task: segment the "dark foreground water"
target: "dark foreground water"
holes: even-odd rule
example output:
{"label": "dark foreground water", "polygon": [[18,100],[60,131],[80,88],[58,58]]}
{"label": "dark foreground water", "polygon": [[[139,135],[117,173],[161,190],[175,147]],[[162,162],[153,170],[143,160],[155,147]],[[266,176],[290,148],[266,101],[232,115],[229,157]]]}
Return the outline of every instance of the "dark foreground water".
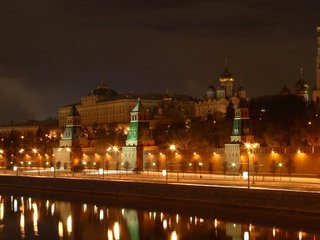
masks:
{"label": "dark foreground water", "polygon": [[115,200],[111,202],[102,200],[96,201],[90,200],[90,196],[87,200],[76,199],[64,201],[56,200],[51,197],[20,196],[16,194],[6,193],[1,195],[0,202],[0,239],[8,240],[29,239],[43,239],[47,240],[54,239],[94,240],[129,239],[135,240],[142,239],[229,239],[235,240],[242,239],[249,240],[268,239],[286,239],[290,240],[299,239],[320,239],[320,228],[318,216],[302,216],[298,214],[272,212],[268,211],[264,212],[230,208],[222,209],[218,207],[205,207],[170,205],[166,209],[166,204],[160,203],[127,202],[122,200]]}

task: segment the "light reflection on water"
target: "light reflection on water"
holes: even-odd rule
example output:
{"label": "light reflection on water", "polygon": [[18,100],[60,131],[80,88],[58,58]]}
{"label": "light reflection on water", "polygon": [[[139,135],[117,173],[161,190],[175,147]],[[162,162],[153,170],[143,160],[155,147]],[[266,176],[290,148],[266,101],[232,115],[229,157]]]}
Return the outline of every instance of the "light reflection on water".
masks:
{"label": "light reflection on water", "polygon": [[259,239],[320,240],[320,234],[311,233],[300,229],[293,230],[276,226],[260,226],[254,223],[249,223],[230,222],[217,218],[205,218],[197,216],[190,216],[179,213],[172,213],[152,211],[144,211],[132,209],[111,207],[100,205],[96,205],[85,203],[76,203],[64,201],[45,200],[34,198],[26,198],[18,196],[10,196],[2,195],[0,198],[0,240],[18,239],[75,240],[89,240],[93,239],[114,240],[118,240],[161,239],[168,239],[172,240],[187,239],[229,239],[236,240],[241,239],[248,240]]}

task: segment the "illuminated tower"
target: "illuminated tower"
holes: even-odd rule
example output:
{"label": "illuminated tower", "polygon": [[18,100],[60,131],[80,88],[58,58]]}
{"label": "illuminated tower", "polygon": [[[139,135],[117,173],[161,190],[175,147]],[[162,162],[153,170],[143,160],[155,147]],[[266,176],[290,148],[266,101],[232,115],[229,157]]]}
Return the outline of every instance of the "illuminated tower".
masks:
{"label": "illuminated tower", "polygon": [[316,66],[316,85],[314,91],[313,89],[313,93],[312,100],[316,103],[320,103],[320,26],[318,26],[317,29],[317,49]]}
{"label": "illuminated tower", "polygon": [[131,112],[130,117],[130,122],[128,136],[127,134],[126,146],[122,147],[123,159],[123,164],[127,163],[130,169],[135,169],[138,171],[143,170],[145,155],[146,151],[151,154],[151,152],[157,151],[157,147],[154,145],[154,141],[151,132],[147,112],[144,108],[140,100],[139,99],[136,105]]}
{"label": "illuminated tower", "polygon": [[60,141],[60,148],[53,148],[54,154],[54,161],[56,166],[62,167],[66,169],[70,169],[71,168],[75,169],[81,164],[82,152],[82,147],[88,146],[88,141],[85,135],[81,125],[80,116],[75,105],[72,105],[70,111],[69,115],[67,117],[67,123],[62,137]]}
{"label": "illuminated tower", "polygon": [[75,105],[72,105],[71,108],[69,115],[67,117],[67,121],[65,129],[62,137],[60,141],[60,147],[79,147],[80,145],[80,140],[83,135],[84,135],[83,130],[80,123],[80,116]]}
{"label": "illuminated tower", "polygon": [[242,168],[241,159],[241,154],[243,154],[244,148],[245,143],[254,143],[254,137],[251,133],[249,121],[250,120],[249,115],[249,109],[247,101],[243,99],[240,99],[239,106],[235,109],[235,113],[233,125],[232,133],[230,137],[231,143],[225,144],[225,160],[230,164],[234,164],[240,168]]}
{"label": "illuminated tower", "polygon": [[220,84],[225,90],[225,97],[227,98],[231,98],[233,95],[233,93],[234,79],[232,75],[229,71],[227,65],[227,60],[225,60],[225,69],[223,73],[221,75],[219,79]]}
{"label": "illuminated tower", "polygon": [[231,143],[240,143],[251,142],[253,141],[253,137],[251,134],[249,125],[249,108],[246,101],[247,100],[241,99],[239,105],[235,110],[235,114],[234,119],[232,132],[231,139]]}

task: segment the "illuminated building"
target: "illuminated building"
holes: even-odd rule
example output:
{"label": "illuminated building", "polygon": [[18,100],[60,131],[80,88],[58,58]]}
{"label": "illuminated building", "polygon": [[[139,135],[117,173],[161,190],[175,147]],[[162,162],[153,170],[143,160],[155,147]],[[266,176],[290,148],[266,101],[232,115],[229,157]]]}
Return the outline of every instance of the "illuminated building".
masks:
{"label": "illuminated building", "polygon": [[[177,119],[175,113],[170,117],[172,110],[176,111],[184,118],[192,118],[194,115],[194,107],[195,101],[192,97],[184,95],[152,94],[119,94],[115,91],[107,86],[105,82],[102,81],[97,88],[91,91],[88,95],[81,98],[81,101],[75,104],[81,117],[83,127],[102,126],[109,124],[127,125],[130,121],[130,112],[136,104],[137,99],[139,98],[149,113],[151,120],[156,123],[161,123],[169,121],[174,121]],[[72,105],[68,105],[59,108],[59,127],[65,127],[67,122],[67,117],[70,111]]]}
{"label": "illuminated building", "polygon": [[229,71],[226,64],[224,72],[220,75],[219,80],[219,86],[216,88],[212,85],[209,86],[206,92],[204,99],[195,104],[195,117],[206,117],[210,114],[215,116],[218,118],[222,118],[225,114],[228,105],[230,101],[235,109],[236,109],[241,99],[245,99],[246,97],[245,89],[241,85],[235,92],[234,85],[235,80],[233,76]]}
{"label": "illuminated building", "polygon": [[[300,76],[298,80],[295,84],[295,92],[294,90],[295,95],[299,97],[306,103],[307,103],[310,101],[309,96],[309,86],[308,82],[304,79],[303,74],[303,70],[301,67],[300,72]],[[280,95],[286,96],[287,95],[291,95],[292,93],[290,89],[286,86],[284,86],[280,91]]]}

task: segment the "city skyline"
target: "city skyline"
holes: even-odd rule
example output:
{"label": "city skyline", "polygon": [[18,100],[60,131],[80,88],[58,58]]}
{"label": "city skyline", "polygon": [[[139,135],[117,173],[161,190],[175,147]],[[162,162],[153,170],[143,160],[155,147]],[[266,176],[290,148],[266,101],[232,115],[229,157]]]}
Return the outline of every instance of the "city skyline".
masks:
{"label": "city skyline", "polygon": [[187,94],[196,97],[202,97],[210,84],[217,85],[219,75],[224,71],[224,59],[227,58],[230,72],[235,76],[237,85],[241,78],[249,96],[255,96],[278,93],[285,84],[292,89],[299,76],[300,67],[304,68],[304,77],[309,83],[312,89],[315,83],[316,27],[319,23],[318,11],[320,3],[316,1],[258,1],[245,1],[241,3],[237,1],[211,1],[203,0],[195,2],[186,0],[175,3],[168,1],[151,2],[147,1],[104,1],[96,0],[89,3],[85,1],[45,1],[34,0],[27,3],[15,1],[0,4],[2,39],[0,59],[0,96],[2,104],[0,110],[2,123],[14,120],[42,119],[57,115],[58,107],[77,101],[103,80],[112,88],[120,93],[129,92],[143,92],[164,93],[168,89],[169,93]]}

